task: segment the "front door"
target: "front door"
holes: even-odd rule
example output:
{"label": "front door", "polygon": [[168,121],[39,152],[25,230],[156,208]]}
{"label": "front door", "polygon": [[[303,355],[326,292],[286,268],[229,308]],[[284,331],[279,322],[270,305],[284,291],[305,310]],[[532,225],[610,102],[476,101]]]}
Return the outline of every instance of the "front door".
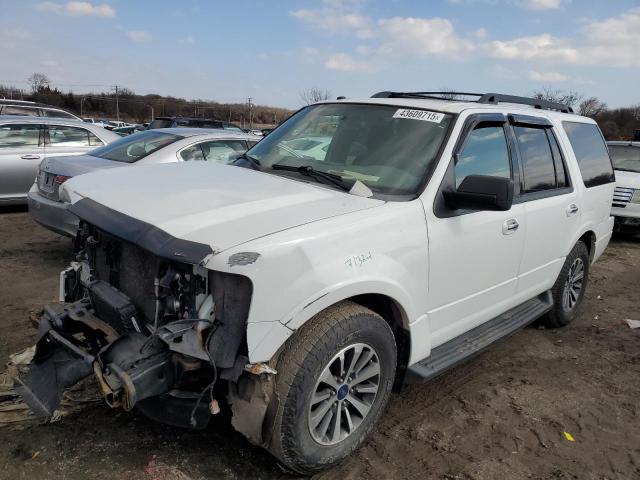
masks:
{"label": "front door", "polygon": [[513,145],[507,129],[506,116],[491,114],[472,115],[466,120],[462,136],[441,187],[433,209],[426,208],[429,242],[429,260],[430,264],[428,302],[428,315],[432,337],[433,348],[494,317],[515,306],[514,302],[519,266],[523,251],[526,226],[524,205],[513,205],[509,211],[475,211],[450,209],[443,201],[442,190],[456,188],[466,176],[471,174],[510,177],[517,184],[518,168],[512,153]]}

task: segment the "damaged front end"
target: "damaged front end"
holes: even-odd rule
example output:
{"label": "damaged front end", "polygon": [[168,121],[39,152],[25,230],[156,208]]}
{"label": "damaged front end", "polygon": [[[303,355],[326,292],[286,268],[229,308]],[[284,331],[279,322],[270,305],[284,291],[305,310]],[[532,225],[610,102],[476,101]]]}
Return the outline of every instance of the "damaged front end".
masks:
{"label": "damaged front end", "polygon": [[[37,416],[51,417],[62,399],[64,390],[89,375],[95,375],[108,405],[129,410],[136,408],[155,420],[187,428],[204,428],[218,408],[213,389],[219,379],[237,382],[245,368],[249,371],[246,341],[246,325],[252,291],[251,281],[244,276],[206,270],[200,265],[208,253],[205,249],[174,238],[148,225],[137,226],[136,235],[146,231],[146,243],[127,238],[127,232],[133,232],[131,225],[117,236],[86,222],[82,222],[76,241],[76,261],[60,275],[60,304],[45,307],[38,330],[36,352],[27,372],[15,379],[16,390]],[[168,242],[172,251],[167,255]]]}

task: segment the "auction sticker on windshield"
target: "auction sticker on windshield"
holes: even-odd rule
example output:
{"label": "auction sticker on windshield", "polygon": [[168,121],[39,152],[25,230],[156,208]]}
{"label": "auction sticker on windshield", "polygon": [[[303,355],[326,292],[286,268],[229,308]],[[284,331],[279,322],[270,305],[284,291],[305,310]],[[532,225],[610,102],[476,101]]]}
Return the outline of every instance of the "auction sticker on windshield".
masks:
{"label": "auction sticker on windshield", "polygon": [[399,109],[394,113],[393,118],[398,118],[418,120],[431,122],[436,123],[440,123],[444,117],[443,113],[434,112],[422,110],[406,109]]}

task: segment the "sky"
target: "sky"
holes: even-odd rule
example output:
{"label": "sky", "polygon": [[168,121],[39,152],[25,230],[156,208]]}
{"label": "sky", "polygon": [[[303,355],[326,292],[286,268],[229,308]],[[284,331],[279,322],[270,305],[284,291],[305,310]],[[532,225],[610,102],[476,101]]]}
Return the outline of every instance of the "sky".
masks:
{"label": "sky", "polygon": [[612,107],[640,104],[640,0],[255,0],[171,0],[54,1],[0,0],[0,83],[27,89],[26,77],[35,72],[45,73],[55,87],[80,93],[104,90],[116,84],[142,94],[151,93],[225,102],[243,102],[250,96],[256,104],[294,108],[301,105],[300,92],[314,87],[329,91],[333,96],[366,97],[381,90],[418,91],[446,89],[528,95],[544,86],[598,97]]}

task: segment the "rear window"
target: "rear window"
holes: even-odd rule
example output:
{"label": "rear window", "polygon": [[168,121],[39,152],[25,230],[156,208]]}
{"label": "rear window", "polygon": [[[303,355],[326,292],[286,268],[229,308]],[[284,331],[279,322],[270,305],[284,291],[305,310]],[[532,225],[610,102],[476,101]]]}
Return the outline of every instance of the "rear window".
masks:
{"label": "rear window", "polygon": [[615,178],[612,165],[604,139],[597,125],[584,123],[563,121],[563,127],[568,137],[578,163],[584,183],[587,188],[614,182]]}
{"label": "rear window", "polygon": [[628,145],[610,145],[609,150],[614,167],[617,170],[640,173],[640,147]]}
{"label": "rear window", "polygon": [[173,120],[169,119],[154,119],[150,124],[148,128],[148,129],[152,129],[167,128],[171,127],[173,123]]}
{"label": "rear window", "polygon": [[146,131],[121,138],[103,147],[90,151],[90,155],[106,159],[120,162],[131,163],[135,162],[156,151],[184,137],[163,132],[153,131]]}

